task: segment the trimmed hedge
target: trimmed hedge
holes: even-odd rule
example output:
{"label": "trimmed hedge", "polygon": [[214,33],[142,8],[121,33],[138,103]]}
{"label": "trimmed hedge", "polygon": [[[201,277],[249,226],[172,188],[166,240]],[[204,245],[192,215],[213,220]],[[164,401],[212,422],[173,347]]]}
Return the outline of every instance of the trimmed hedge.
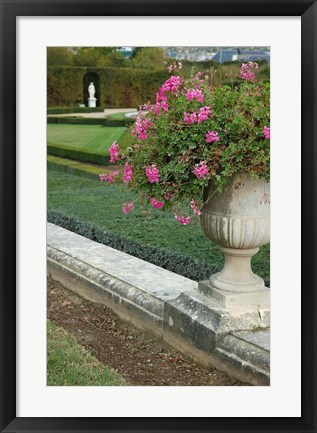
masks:
{"label": "trimmed hedge", "polygon": [[47,124],[66,124],[87,125],[99,125],[106,126],[107,120],[106,122],[106,118],[95,118],[73,117],[60,117],[48,116],[47,119]]}
{"label": "trimmed hedge", "polygon": [[70,174],[93,179],[98,180],[101,172],[101,167],[99,168],[87,165],[82,164],[78,162],[57,157],[48,155],[47,160],[47,168],[57,171]]}
{"label": "trimmed hedge", "polygon": [[47,110],[47,114],[63,114],[82,113],[86,113],[103,112],[105,108],[99,107],[80,107],[76,106],[78,107],[48,107]]}
{"label": "trimmed hedge", "polygon": [[99,105],[103,107],[115,108],[126,107],[135,107],[150,100],[154,100],[156,92],[159,87],[169,76],[166,69],[156,71],[152,71],[141,69],[120,67],[116,68],[69,67],[57,67],[49,66],[47,69],[47,104],[52,107],[59,106],[75,106],[80,101],[84,101],[86,86],[84,89],[85,74],[93,73],[98,75],[99,79],[98,88],[96,86],[96,91]]}
{"label": "trimmed hedge", "polygon": [[130,125],[134,123],[135,121],[135,119],[128,118],[122,119],[107,118],[106,121],[106,126],[121,127],[125,127]]}
{"label": "trimmed hedge", "polygon": [[159,248],[151,246],[147,246],[126,238],[118,234],[110,232],[82,222],[76,218],[68,216],[60,212],[53,210],[48,210],[47,218],[49,222],[57,225],[97,242],[108,246],[136,257],[193,280],[200,281],[209,278],[211,274],[219,271],[220,269],[214,265],[205,263]]}
{"label": "trimmed hedge", "polygon": [[99,118],[95,118],[73,117],[61,117],[47,116],[47,124],[66,124],[89,125],[101,125],[111,127],[125,127],[130,125],[136,120],[127,118],[125,119],[119,119]]}
{"label": "trimmed hedge", "polygon": [[101,155],[103,154],[98,154],[87,151],[81,151],[70,148],[66,146],[54,144],[47,144],[47,151],[48,155],[52,155],[70,159],[77,161],[87,162],[99,165],[110,165],[109,158],[109,154]]}
{"label": "trimmed hedge", "polygon": [[48,161],[47,164],[47,168],[66,173],[94,179],[98,179],[98,177],[96,174],[74,167],[73,167],[66,165],[59,164],[52,162]]}

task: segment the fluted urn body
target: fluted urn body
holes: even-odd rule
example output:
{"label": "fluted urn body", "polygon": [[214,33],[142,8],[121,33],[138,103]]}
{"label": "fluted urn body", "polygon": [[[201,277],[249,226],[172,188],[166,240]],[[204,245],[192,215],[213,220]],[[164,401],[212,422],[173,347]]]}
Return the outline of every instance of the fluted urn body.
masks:
{"label": "fluted urn body", "polygon": [[247,174],[234,176],[229,184],[223,188],[222,192],[217,191],[213,183],[204,191],[204,204],[201,215],[201,225],[206,236],[214,242],[220,245],[225,255],[225,264],[222,271],[210,277],[210,287],[226,292],[245,293],[260,291],[265,288],[263,280],[252,272],[251,265],[251,257],[258,252],[260,246],[270,243],[270,190],[269,183],[262,179],[258,180]]}

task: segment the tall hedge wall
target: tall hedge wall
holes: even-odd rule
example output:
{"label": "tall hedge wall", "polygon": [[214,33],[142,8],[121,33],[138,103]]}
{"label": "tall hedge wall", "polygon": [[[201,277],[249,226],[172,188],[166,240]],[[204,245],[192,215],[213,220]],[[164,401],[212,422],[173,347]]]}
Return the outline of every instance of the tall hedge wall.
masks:
{"label": "tall hedge wall", "polygon": [[47,100],[48,106],[75,106],[81,103],[88,103],[84,99],[84,78],[86,73],[94,73],[99,75],[99,87],[98,92],[101,96],[97,102],[98,106],[115,108],[122,107],[135,107],[150,100],[154,100],[157,89],[169,76],[168,72],[164,70],[152,71],[130,68],[104,68],[74,67],[48,67],[47,74]]}

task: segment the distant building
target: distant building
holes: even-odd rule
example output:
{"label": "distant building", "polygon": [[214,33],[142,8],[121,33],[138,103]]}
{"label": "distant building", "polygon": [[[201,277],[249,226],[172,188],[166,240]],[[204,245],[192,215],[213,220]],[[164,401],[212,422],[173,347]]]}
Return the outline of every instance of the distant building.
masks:
{"label": "distant building", "polygon": [[133,52],[133,48],[131,47],[121,47],[116,50],[120,52],[127,58],[131,57],[131,56]]}
{"label": "distant building", "polygon": [[256,61],[263,60],[270,61],[270,54],[263,50],[241,50],[239,48],[235,49],[222,50],[218,51],[213,58],[214,61],[221,63],[233,61]]}

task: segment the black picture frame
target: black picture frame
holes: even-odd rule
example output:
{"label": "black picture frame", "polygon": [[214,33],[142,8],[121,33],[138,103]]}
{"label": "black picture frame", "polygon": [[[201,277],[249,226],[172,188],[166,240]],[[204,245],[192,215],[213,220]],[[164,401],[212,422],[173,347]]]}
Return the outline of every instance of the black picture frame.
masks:
{"label": "black picture frame", "polygon": [[[1,102],[0,111],[1,117],[0,132],[1,136],[0,173],[1,197],[0,230],[1,236],[0,244],[1,324],[1,378],[0,389],[1,401],[0,414],[0,432],[136,432],[140,431],[155,432],[292,432],[316,432],[316,315],[317,310],[316,299],[316,171],[316,121],[317,35],[316,30],[317,6],[316,1],[306,0],[178,0],[160,1],[124,0],[100,1],[78,0],[55,1],[49,0],[0,0],[1,26]],[[16,418],[16,219],[16,101],[16,16],[119,16],[301,16],[301,57],[302,149],[302,331],[302,414],[300,418],[113,418]]]}

